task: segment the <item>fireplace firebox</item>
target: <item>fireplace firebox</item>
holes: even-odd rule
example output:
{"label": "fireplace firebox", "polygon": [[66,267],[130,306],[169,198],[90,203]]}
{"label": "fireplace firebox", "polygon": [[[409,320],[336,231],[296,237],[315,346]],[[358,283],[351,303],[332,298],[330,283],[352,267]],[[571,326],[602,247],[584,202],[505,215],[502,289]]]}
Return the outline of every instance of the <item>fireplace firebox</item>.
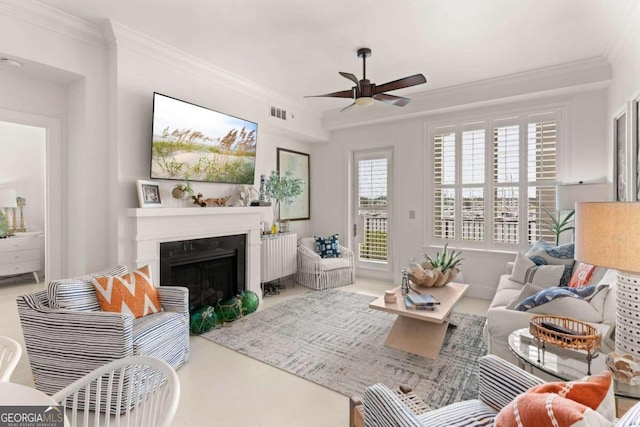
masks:
{"label": "fireplace firebox", "polygon": [[160,286],[186,286],[189,290],[189,302],[191,307],[199,307],[205,305],[215,306],[220,299],[234,296],[245,289],[246,263],[246,235],[236,235],[160,243]]}

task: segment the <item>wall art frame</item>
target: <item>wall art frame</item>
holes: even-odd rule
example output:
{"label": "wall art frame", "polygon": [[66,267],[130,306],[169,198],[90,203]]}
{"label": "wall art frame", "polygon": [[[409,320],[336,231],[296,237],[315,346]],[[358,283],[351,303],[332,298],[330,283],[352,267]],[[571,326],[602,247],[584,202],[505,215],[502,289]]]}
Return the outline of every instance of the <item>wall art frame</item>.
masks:
{"label": "wall art frame", "polygon": [[304,181],[302,194],[290,204],[280,203],[280,220],[291,220],[293,221],[310,219],[310,154],[299,152],[282,148],[277,148],[277,169],[281,176],[290,172],[292,177],[299,178]]}
{"label": "wall art frame", "polygon": [[153,181],[143,180],[137,180],[137,189],[139,204],[140,208],[159,208],[163,207],[159,183]]}
{"label": "wall art frame", "polygon": [[627,201],[627,163],[628,159],[627,152],[627,119],[628,113],[626,108],[620,110],[613,120],[613,143],[614,151],[613,155],[614,163],[614,175],[613,179],[615,195],[615,201]]}
{"label": "wall art frame", "polygon": [[632,152],[633,153],[632,158],[633,162],[632,167],[634,174],[633,201],[640,201],[640,93],[633,100],[631,104],[631,124]]}

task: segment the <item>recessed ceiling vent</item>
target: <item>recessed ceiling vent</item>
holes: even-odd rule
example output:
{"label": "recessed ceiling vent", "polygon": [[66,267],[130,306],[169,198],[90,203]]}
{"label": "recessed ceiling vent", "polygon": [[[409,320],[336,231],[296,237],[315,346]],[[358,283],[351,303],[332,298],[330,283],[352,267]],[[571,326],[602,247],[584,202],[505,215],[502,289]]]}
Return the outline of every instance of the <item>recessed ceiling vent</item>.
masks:
{"label": "recessed ceiling vent", "polygon": [[281,108],[273,106],[271,106],[270,109],[270,113],[271,117],[287,121],[287,111]]}

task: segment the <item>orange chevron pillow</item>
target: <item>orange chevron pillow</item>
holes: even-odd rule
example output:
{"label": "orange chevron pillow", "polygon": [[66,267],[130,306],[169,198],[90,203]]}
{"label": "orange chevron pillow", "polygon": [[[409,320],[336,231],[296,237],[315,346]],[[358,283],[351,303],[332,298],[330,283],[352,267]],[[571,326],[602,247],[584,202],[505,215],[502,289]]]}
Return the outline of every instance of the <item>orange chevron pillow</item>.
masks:
{"label": "orange chevron pillow", "polygon": [[607,427],[612,426],[615,419],[615,403],[612,377],[608,370],[603,373],[571,382],[555,382],[539,385],[518,396],[508,405],[500,411],[495,420],[495,427],[520,427],[525,426],[548,427]]}
{"label": "orange chevron pillow", "polygon": [[122,276],[109,276],[93,278],[92,280],[102,311],[126,313],[134,315],[135,319],[149,314],[156,313],[162,310],[157,290],[152,281],[149,266],[147,265],[137,270]]}

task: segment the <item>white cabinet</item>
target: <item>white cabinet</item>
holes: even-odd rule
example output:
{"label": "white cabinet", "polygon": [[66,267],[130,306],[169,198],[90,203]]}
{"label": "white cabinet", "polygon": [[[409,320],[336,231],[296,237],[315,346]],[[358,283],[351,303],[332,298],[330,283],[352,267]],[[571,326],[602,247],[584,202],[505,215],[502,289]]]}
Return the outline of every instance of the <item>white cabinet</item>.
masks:
{"label": "white cabinet", "polygon": [[271,237],[272,236],[264,236],[261,241],[261,282],[264,283],[270,282],[283,277],[295,274],[297,266],[297,234],[282,234]]}
{"label": "white cabinet", "polygon": [[41,235],[37,236],[17,236],[0,239],[0,276],[5,276],[22,274],[31,272],[34,276],[35,280],[39,283],[37,272],[44,269],[44,255],[43,251],[44,243],[44,236]]}

